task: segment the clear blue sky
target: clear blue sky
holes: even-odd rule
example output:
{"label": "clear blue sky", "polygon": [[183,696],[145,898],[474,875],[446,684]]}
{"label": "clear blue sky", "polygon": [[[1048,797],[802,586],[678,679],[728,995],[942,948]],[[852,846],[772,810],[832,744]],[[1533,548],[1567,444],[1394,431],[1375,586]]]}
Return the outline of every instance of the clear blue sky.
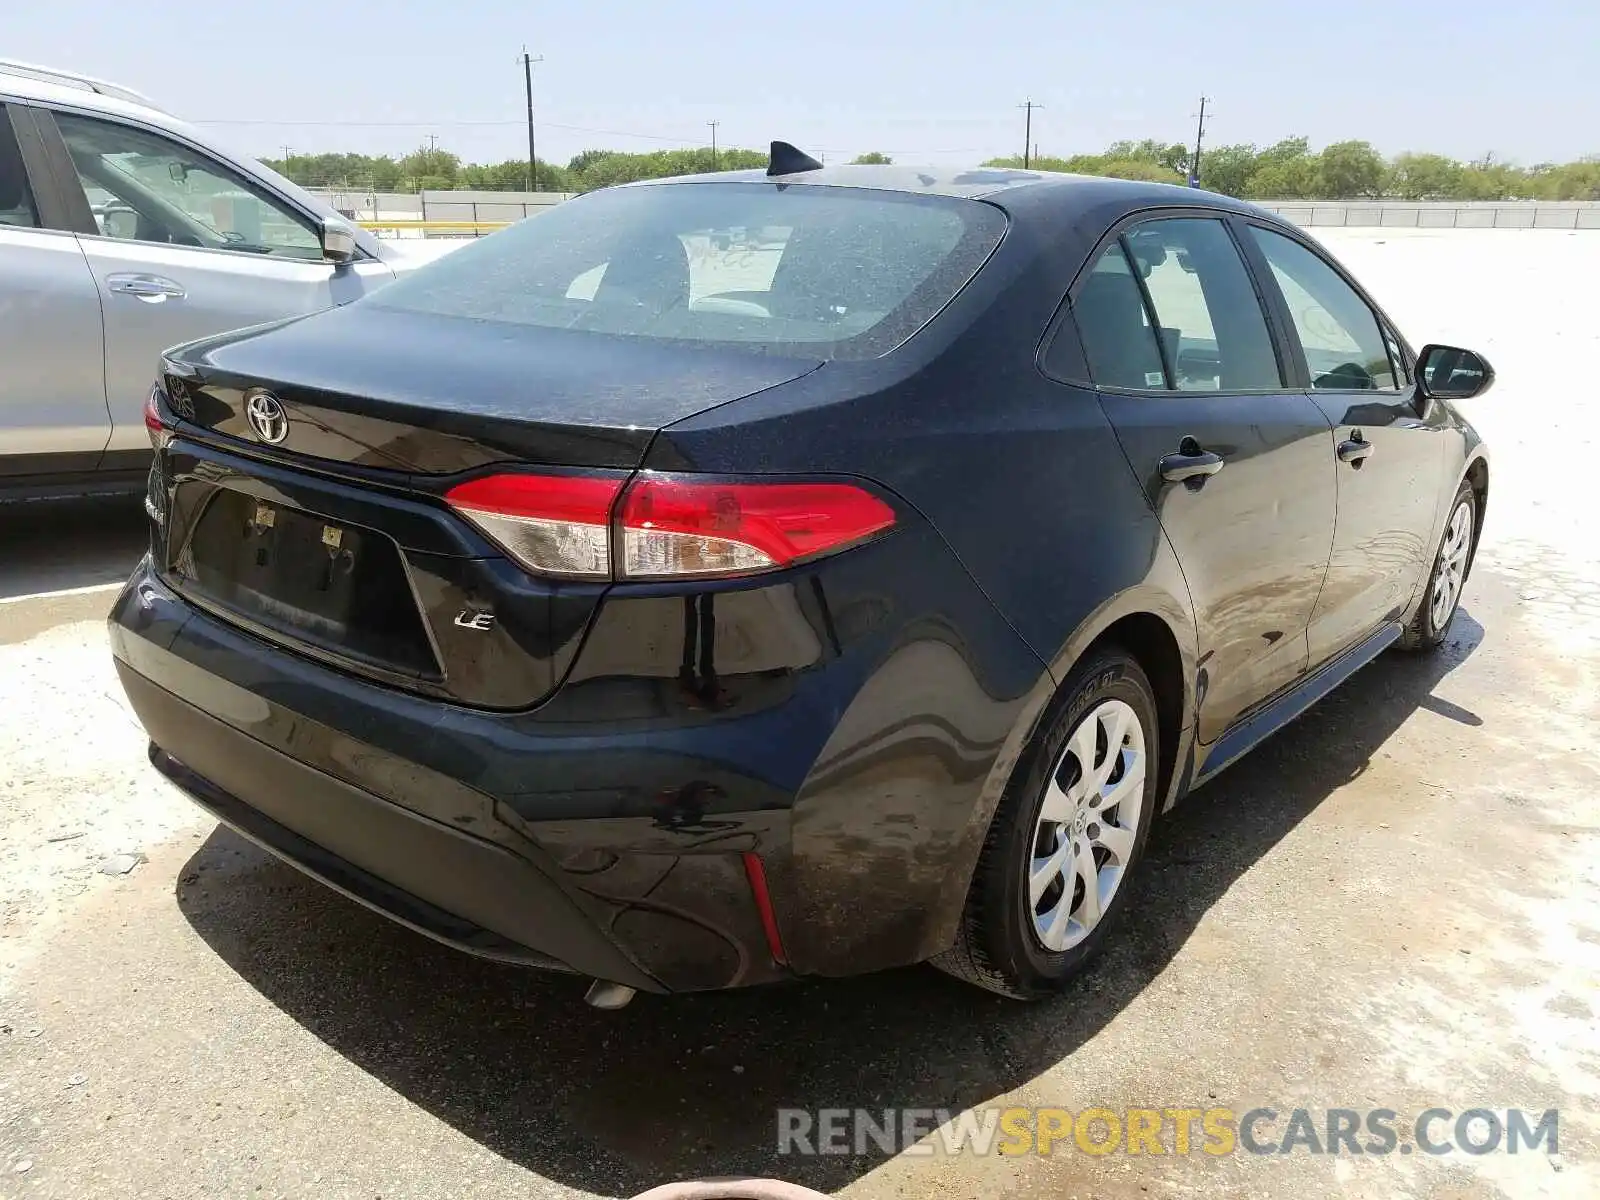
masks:
{"label": "clear blue sky", "polygon": [[882,148],[902,161],[953,164],[1021,150],[1024,98],[1039,102],[1033,137],[1047,155],[1097,150],[1118,137],[1191,141],[1199,94],[1215,98],[1208,142],[1267,142],[1303,133],[1316,145],[1343,138],[1368,139],[1386,153],[1422,148],[1470,158],[1488,151],[1524,163],[1600,153],[1600,0],[1362,0],[1076,3],[1009,0],[953,5],[931,0],[811,0],[734,4],[687,0],[572,0],[550,5],[501,0],[256,0],[91,0],[6,6],[0,54],[73,67],[139,88],[240,149],[259,155],[339,149],[404,153],[433,136],[473,162],[521,157],[527,153],[519,51],[525,42],[546,60],[534,69],[540,157],[558,162],[595,145],[635,150],[708,141],[707,121],[717,120],[719,144],[758,147],[777,136],[834,159]]}

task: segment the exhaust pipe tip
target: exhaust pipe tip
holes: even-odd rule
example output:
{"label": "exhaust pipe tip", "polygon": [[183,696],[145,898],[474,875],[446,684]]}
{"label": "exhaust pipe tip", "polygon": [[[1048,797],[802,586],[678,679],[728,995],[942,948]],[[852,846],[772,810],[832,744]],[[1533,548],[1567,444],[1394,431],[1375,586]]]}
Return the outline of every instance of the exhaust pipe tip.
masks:
{"label": "exhaust pipe tip", "polygon": [[591,984],[584,997],[585,1003],[597,1009],[612,1011],[621,1009],[628,1005],[636,994],[636,989],[625,985],[596,979]]}

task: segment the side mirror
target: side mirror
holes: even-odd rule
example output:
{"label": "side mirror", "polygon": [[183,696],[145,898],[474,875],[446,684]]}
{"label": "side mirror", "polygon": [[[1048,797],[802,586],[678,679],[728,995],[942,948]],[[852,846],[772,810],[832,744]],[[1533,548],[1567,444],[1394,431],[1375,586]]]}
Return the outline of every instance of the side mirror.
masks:
{"label": "side mirror", "polygon": [[104,213],[102,233],[106,236],[122,240],[135,240],[138,235],[138,216],[131,208],[111,208]]}
{"label": "side mirror", "polygon": [[357,249],[354,232],[345,224],[330,219],[324,221],[321,230],[321,243],[325,260],[337,264],[349,263],[356,257]]}
{"label": "side mirror", "polygon": [[1417,386],[1424,395],[1434,398],[1456,400],[1473,398],[1487,391],[1495,381],[1495,373],[1488,360],[1473,351],[1437,344],[1428,344],[1419,354],[1416,367]]}

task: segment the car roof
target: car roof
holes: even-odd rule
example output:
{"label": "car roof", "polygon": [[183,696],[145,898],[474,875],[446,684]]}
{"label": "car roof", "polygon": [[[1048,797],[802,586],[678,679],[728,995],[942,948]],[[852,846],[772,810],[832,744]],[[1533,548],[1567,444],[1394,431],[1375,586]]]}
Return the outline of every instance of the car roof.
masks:
{"label": "car roof", "polygon": [[64,69],[0,58],[0,97],[98,110],[163,123],[172,119],[170,114],[145,95],[122,85]]}
{"label": "car roof", "polygon": [[1046,197],[1068,202],[1075,207],[1094,208],[1122,203],[1130,210],[1152,207],[1209,207],[1269,216],[1265,211],[1231,197],[1179,185],[1013,168],[985,167],[961,168],[850,164],[772,178],[759,168],[639,181],[625,186],[637,187],[667,184],[732,182],[788,183],[794,185],[846,187],[988,200],[1006,209]]}

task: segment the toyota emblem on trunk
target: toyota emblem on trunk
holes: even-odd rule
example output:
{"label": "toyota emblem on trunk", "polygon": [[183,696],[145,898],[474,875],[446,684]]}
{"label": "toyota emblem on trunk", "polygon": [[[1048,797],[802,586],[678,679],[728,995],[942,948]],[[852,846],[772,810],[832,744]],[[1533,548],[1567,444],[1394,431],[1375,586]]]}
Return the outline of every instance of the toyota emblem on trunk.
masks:
{"label": "toyota emblem on trunk", "polygon": [[246,417],[253,431],[260,441],[271,444],[281,443],[287,437],[289,424],[287,415],[282,403],[268,391],[257,391],[248,395],[246,401]]}

